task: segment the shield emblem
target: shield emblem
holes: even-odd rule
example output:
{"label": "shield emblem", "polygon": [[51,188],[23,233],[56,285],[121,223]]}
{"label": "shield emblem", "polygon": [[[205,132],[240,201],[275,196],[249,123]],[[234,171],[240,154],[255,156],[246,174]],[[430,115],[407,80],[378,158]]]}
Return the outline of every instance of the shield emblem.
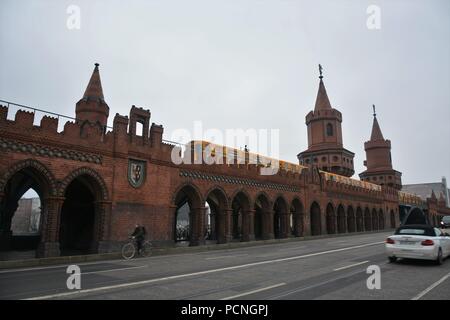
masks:
{"label": "shield emblem", "polygon": [[146,173],[146,162],[142,161],[135,160],[129,159],[128,170],[128,179],[130,184],[135,188],[136,188],[140,187],[143,183],[145,179]]}

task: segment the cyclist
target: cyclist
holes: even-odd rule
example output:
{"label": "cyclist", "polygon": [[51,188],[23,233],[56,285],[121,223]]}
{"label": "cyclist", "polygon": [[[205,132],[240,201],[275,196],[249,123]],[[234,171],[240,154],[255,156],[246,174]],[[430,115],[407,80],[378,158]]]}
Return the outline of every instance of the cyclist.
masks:
{"label": "cyclist", "polygon": [[138,224],[136,224],[135,227],[135,229],[131,236],[132,238],[136,240],[137,247],[138,253],[139,254],[141,253],[142,245],[145,239],[146,233],[145,227]]}

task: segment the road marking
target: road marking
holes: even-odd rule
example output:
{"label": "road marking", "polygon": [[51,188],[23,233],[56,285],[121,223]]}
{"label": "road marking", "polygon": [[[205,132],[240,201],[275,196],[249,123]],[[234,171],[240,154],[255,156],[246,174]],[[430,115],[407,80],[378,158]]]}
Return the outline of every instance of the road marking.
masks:
{"label": "road marking", "polygon": [[301,259],[316,256],[339,252],[362,248],[375,245],[384,244],[384,241],[380,242],[377,242],[349,247],[324,251],[320,252],[297,256],[257,262],[234,266],[215,269],[185,274],[178,275],[159,278],[140,281],[108,286],[79,290],[71,292],[67,292],[50,295],[40,296],[29,298],[24,300],[39,300],[55,298],[81,294],[85,293],[89,293],[121,288],[143,285],[167,280],[171,280],[194,276],[240,269],[254,266]]}
{"label": "road marking", "polygon": [[263,291],[278,287],[285,285],[287,284],[285,283],[280,283],[274,285],[258,289],[250,291],[232,296],[220,299],[221,300],[229,300],[240,297]]}
{"label": "road marking", "polygon": [[100,273],[104,273],[118,271],[128,270],[132,269],[136,269],[141,268],[148,267],[148,265],[143,265],[141,266],[130,267],[124,268],[119,268],[106,270],[102,270],[89,272],[81,272],[81,275],[94,274]]}
{"label": "road marking", "polygon": [[7,273],[14,273],[31,271],[35,271],[61,268],[62,269],[66,269],[68,265],[75,264],[79,266],[99,265],[111,263],[118,264],[124,264],[122,263],[128,264],[132,263],[132,261],[126,260],[102,260],[104,261],[86,262],[79,263],[73,262],[74,263],[69,262],[62,264],[52,266],[38,267],[22,268],[14,269],[0,270],[0,274]]}
{"label": "road marking", "polygon": [[423,291],[421,292],[417,295],[410,300],[418,300],[422,298],[424,296],[429,292],[446,280],[446,279],[450,277],[450,273],[448,273],[448,274],[441,278],[441,279],[434,283]]}
{"label": "road marking", "polygon": [[364,264],[369,262],[369,260],[361,262],[346,266],[334,269],[332,270],[334,271],[338,271],[342,270],[356,266]]}
{"label": "road marking", "polygon": [[225,258],[238,257],[242,256],[246,256],[249,254],[241,254],[237,255],[231,255],[221,256],[215,257],[205,258],[205,260],[213,260]]}

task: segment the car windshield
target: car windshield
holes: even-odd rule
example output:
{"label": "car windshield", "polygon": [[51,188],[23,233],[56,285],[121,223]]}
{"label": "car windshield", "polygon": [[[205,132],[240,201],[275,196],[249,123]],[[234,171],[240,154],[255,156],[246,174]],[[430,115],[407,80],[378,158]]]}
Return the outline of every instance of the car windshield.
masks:
{"label": "car windshield", "polygon": [[450,216],[446,216],[442,218],[442,221],[445,223],[450,223]]}
{"label": "car windshield", "polygon": [[430,228],[400,228],[394,233],[397,235],[418,235],[431,236],[435,236],[434,230]]}

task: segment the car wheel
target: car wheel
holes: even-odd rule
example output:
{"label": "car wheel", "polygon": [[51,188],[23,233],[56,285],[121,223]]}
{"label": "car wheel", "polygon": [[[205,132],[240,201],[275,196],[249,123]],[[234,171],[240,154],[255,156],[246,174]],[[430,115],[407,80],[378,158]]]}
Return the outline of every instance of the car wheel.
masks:
{"label": "car wheel", "polygon": [[388,257],[390,263],[395,263],[397,261],[397,257]]}
{"label": "car wheel", "polygon": [[443,256],[441,248],[439,248],[438,255],[436,260],[436,264],[439,265],[441,265],[443,262]]}

